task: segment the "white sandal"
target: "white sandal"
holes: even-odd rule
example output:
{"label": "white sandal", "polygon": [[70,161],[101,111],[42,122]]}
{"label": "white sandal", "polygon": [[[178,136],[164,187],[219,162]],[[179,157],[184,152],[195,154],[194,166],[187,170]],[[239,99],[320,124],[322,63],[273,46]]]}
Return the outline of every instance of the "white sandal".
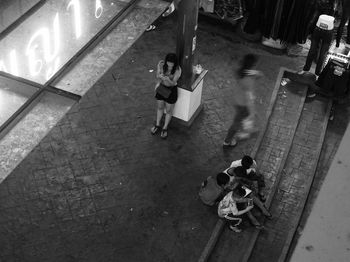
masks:
{"label": "white sandal", "polygon": [[156,26],[152,24],[148,26],[145,31],[149,32],[150,31],[154,30],[156,27]]}

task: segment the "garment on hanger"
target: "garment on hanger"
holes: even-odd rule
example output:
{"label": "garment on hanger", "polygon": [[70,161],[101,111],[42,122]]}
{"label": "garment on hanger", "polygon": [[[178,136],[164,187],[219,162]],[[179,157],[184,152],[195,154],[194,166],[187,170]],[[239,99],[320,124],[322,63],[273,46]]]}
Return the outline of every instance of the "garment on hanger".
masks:
{"label": "garment on hanger", "polygon": [[334,15],[334,0],[286,0],[255,0],[253,9],[249,13],[244,29],[245,32],[252,34],[259,30],[260,30],[264,37],[275,39],[273,40],[279,39],[284,42],[291,43],[303,43],[306,41],[307,37],[314,29],[318,18],[321,14]]}
{"label": "garment on hanger", "polygon": [[[331,44],[333,35],[333,29],[334,17],[329,16],[325,15],[321,15],[318,20],[315,28],[312,35],[311,40],[311,44],[309,52],[303,70],[305,71],[309,71],[312,63],[315,58],[316,58],[319,50],[319,55],[317,61],[315,73],[316,75],[320,75],[325,58]],[[320,50],[319,48],[320,45]]]}
{"label": "garment on hanger", "polygon": [[294,0],[292,5],[287,24],[284,34],[283,38],[286,42],[291,43],[305,43],[306,40],[309,34],[312,34],[315,27],[318,19],[321,14],[324,14],[332,16],[334,15],[334,0],[314,0],[302,1]]}
{"label": "garment on hanger", "polygon": [[265,3],[265,11],[263,17],[263,23],[262,34],[267,38],[269,38],[271,35],[271,30],[274,24],[275,15],[278,5],[279,0],[266,0]]}
{"label": "garment on hanger", "polygon": [[343,98],[349,91],[350,70],[347,63],[343,63],[333,59],[330,59],[316,82],[316,85],[320,87],[320,92],[325,95],[333,97]]}
{"label": "garment on hanger", "polygon": [[281,0],[277,2],[277,5],[275,11],[273,22],[270,34],[271,38],[276,39],[280,38],[279,37],[279,31],[281,23],[283,23],[284,19],[282,18],[282,14],[284,10],[285,2],[285,0]]}
{"label": "garment on hanger", "polygon": [[348,0],[343,0],[342,3],[342,12],[341,21],[338,28],[337,32],[336,41],[336,47],[339,47],[340,42],[343,32],[346,22],[349,22],[347,28],[347,34],[346,43],[349,44],[350,44],[350,24],[349,26],[350,20],[350,1]]}
{"label": "garment on hanger", "polygon": [[281,38],[287,42],[292,44],[297,43],[305,43],[306,39],[309,34],[308,24],[309,25],[315,14],[317,9],[316,1],[292,1],[293,3],[290,8],[289,14],[284,30],[279,33],[283,36]]}
{"label": "garment on hanger", "polygon": [[287,27],[288,19],[295,1],[285,1],[279,3],[284,5],[277,10],[276,9],[276,14],[275,21],[278,21],[277,25],[274,25],[272,29],[271,36],[274,39],[279,39],[283,41],[285,41],[284,37]]}
{"label": "garment on hanger", "polygon": [[265,7],[265,2],[268,0],[255,0],[254,4],[249,13],[248,17],[244,26],[244,32],[245,32],[249,34],[253,34],[257,32],[258,30],[262,30],[263,26],[262,27],[264,20],[263,16],[266,8]]}

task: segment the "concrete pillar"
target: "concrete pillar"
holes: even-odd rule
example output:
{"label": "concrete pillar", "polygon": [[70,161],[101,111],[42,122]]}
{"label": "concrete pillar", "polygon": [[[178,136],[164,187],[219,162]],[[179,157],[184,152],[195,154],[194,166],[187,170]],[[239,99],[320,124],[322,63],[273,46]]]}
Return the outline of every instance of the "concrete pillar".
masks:
{"label": "concrete pillar", "polygon": [[182,75],[179,82],[178,95],[178,99],[174,109],[174,117],[181,121],[179,122],[188,126],[192,123],[203,107],[201,98],[202,96],[203,80],[208,70],[204,70],[197,74],[193,72],[193,66],[197,64],[196,47],[197,42],[196,37],[197,24],[198,18],[199,0],[181,0],[177,5],[178,20],[177,37],[177,45],[176,50],[182,71]]}
{"label": "concrete pillar", "polygon": [[177,52],[182,70],[182,75],[179,87],[189,90],[191,90],[191,86],[194,80],[193,72],[192,67],[197,61],[195,53],[196,47],[196,35],[198,16],[199,0],[182,0],[177,4],[178,10],[177,9],[178,15],[177,42]]}

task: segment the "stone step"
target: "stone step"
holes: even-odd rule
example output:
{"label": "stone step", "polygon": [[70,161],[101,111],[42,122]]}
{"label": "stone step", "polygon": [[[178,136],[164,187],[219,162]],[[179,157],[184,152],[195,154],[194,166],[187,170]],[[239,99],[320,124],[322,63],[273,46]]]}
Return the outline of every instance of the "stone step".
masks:
{"label": "stone step", "polygon": [[[258,237],[251,255],[249,261],[284,261],[287,255],[306,203],[316,171],[317,165],[320,155],[324,139],[331,107],[331,101],[325,98],[320,97],[309,103],[305,103],[296,132],[294,137],[292,146],[283,169],[282,176],[275,196],[271,204],[271,211],[274,216],[274,219],[265,223],[266,230],[261,234]],[[266,250],[270,250],[268,256],[264,260],[264,254]]]}
{"label": "stone step", "polygon": [[[276,82],[276,85],[267,114],[267,120],[258,140],[256,144],[258,146],[253,150],[251,155],[256,158],[261,171],[265,176],[267,184],[267,188],[269,195],[265,206],[269,207],[274,195],[277,190],[279,182],[282,176],[282,171],[293,141],[294,136],[304,104],[307,89],[305,85],[296,84],[294,85],[288,85],[288,88],[280,85],[281,80],[286,70],[282,68],[279,76]],[[250,253],[253,249],[259,233],[260,232],[248,227],[243,234],[233,234],[228,230],[224,230],[216,248],[211,255],[211,261],[225,261],[226,258],[230,258],[230,261],[247,261]]]}

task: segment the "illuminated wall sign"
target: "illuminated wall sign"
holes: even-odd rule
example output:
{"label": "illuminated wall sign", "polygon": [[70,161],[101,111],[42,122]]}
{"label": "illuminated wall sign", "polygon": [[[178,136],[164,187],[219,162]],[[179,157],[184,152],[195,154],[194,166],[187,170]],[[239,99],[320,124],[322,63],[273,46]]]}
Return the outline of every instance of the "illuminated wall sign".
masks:
{"label": "illuminated wall sign", "polygon": [[43,84],[48,80],[68,61],[121,10],[127,4],[128,0],[121,1],[105,0],[62,0],[64,1],[51,0],[8,35],[0,43],[0,70],[21,77]]}

